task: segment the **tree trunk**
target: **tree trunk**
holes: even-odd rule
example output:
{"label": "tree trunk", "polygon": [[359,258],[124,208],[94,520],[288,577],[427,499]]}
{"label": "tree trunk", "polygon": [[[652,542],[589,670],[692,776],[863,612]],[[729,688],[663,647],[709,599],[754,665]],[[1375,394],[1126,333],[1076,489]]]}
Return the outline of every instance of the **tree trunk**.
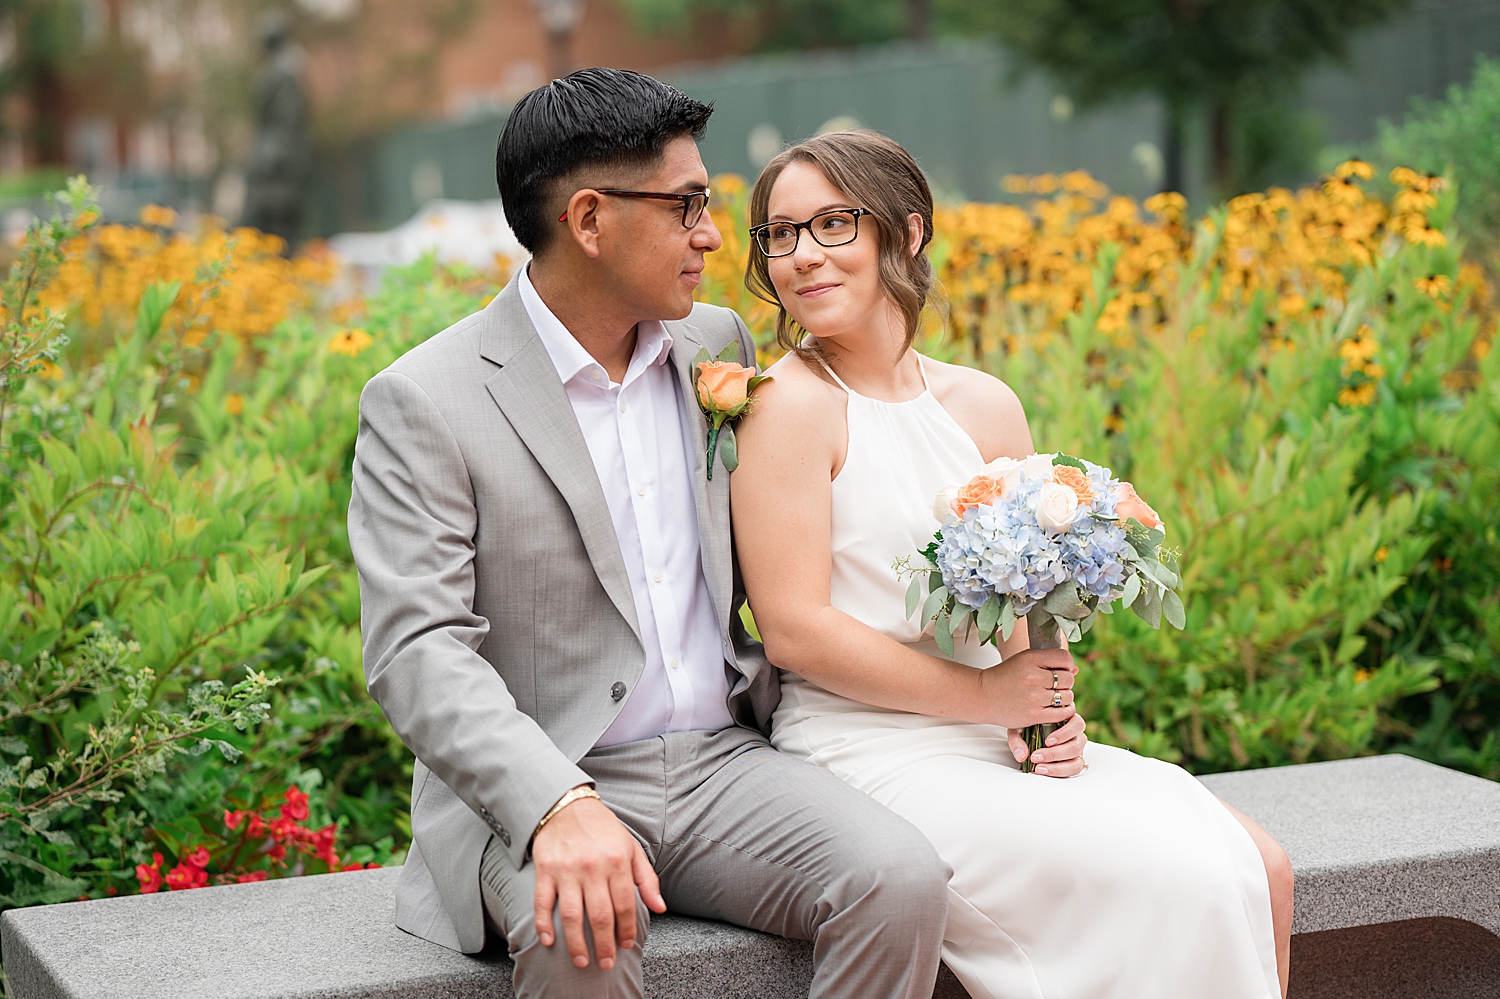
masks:
{"label": "tree trunk", "polygon": [[1166,103],[1166,133],[1164,138],[1163,159],[1163,177],[1162,190],[1181,193],[1184,186],[1184,144],[1183,139],[1185,108],[1180,101],[1169,99]]}
{"label": "tree trunk", "polygon": [[931,36],[931,5],[930,0],[907,0],[907,37],[912,40],[925,41]]}
{"label": "tree trunk", "polygon": [[1232,118],[1228,102],[1220,97],[1212,103],[1210,124],[1212,172],[1216,196],[1222,198],[1230,197],[1239,192],[1232,189],[1234,182],[1234,162],[1231,135]]}

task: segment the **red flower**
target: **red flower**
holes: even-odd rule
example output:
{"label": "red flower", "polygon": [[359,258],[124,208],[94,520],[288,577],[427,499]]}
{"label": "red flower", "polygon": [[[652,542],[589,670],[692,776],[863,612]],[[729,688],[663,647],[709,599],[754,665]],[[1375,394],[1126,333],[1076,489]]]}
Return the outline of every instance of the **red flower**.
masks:
{"label": "red flower", "polygon": [[345,865],[340,869],[344,872],[357,871],[365,869],[364,865],[358,862],[351,862]]}
{"label": "red flower", "polygon": [[251,812],[247,832],[247,836],[252,839],[257,838],[265,833],[267,827],[265,822],[261,815]]}
{"label": "red flower", "polygon": [[278,843],[268,851],[268,855],[275,861],[279,862],[283,861],[286,855],[286,847]]}
{"label": "red flower", "polygon": [[252,883],[266,880],[268,876],[268,872],[264,870],[257,870],[246,874],[239,875],[237,878],[237,883]]}
{"label": "red flower", "polygon": [[286,816],[272,820],[269,826],[271,835],[276,841],[281,842],[293,836],[297,827],[295,822]]}
{"label": "red flower", "polygon": [[208,850],[201,846],[182,859],[184,863],[199,870],[205,870],[210,861],[210,855]]}
{"label": "red flower", "polygon": [[365,869],[369,870],[372,869],[380,869],[381,865],[375,862],[371,862],[367,864]]}
{"label": "red flower", "polygon": [[233,830],[239,827],[243,822],[247,814],[245,811],[235,811],[225,810],[223,818],[224,823],[228,829]]}
{"label": "red flower", "polygon": [[157,893],[161,888],[163,881],[160,869],[163,859],[161,853],[153,853],[153,861],[152,865],[138,864],[135,869],[136,876],[140,885],[140,893]]}
{"label": "red flower", "polygon": [[180,864],[167,873],[165,880],[170,890],[181,890],[205,887],[208,882],[207,872],[202,869],[190,866],[186,864]]}
{"label": "red flower", "polygon": [[285,818],[297,821],[304,821],[309,817],[308,799],[307,795],[294,785],[288,788],[285,795],[286,803],[281,810],[281,815]]}

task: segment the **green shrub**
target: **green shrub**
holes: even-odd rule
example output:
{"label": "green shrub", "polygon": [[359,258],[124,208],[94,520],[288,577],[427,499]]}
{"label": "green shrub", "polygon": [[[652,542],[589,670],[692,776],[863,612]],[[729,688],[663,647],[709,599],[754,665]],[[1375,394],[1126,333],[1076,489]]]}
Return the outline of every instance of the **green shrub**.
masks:
{"label": "green shrub", "polygon": [[1477,242],[1483,255],[1491,259],[1500,249],[1500,61],[1479,56],[1469,87],[1453,85],[1444,100],[1431,103],[1416,101],[1400,127],[1382,121],[1379,143],[1382,157],[1392,164],[1404,164],[1439,175],[1451,169],[1461,187],[1458,215],[1461,230]]}

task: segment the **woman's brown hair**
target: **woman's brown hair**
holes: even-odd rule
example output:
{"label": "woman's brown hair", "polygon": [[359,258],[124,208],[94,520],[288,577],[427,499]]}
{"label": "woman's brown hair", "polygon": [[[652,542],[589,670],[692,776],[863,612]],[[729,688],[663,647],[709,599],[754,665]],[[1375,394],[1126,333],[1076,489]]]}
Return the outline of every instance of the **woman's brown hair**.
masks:
{"label": "woman's brown hair", "polygon": [[[918,332],[921,314],[932,292],[933,273],[926,251],[933,234],[933,199],[927,181],[913,158],[896,141],[868,129],[833,131],[796,144],[770,160],[759,177],[751,194],[749,213],[751,226],[768,222],[769,196],[778,177],[790,163],[810,162],[855,205],[869,209],[878,241],[879,281],[903,315],[906,328],[905,347],[909,347]],[[820,345],[803,343],[807,332],[796,326],[777,296],[769,276],[768,259],[752,245],[748,257],[745,282],[752,294],[778,307],[776,336],[779,346],[807,360],[824,356]],[[908,215],[920,214],[923,229],[920,247],[915,256],[909,253]]]}

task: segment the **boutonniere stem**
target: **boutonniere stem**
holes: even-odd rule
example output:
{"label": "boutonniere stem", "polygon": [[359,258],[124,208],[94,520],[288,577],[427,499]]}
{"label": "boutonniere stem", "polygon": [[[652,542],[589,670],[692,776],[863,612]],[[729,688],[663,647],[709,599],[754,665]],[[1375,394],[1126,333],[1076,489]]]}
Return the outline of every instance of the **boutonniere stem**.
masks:
{"label": "boutonniere stem", "polygon": [[769,380],[769,376],[757,375],[754,367],[745,367],[739,363],[739,344],[735,342],[726,346],[717,359],[712,359],[707,349],[700,350],[694,361],[694,382],[697,400],[709,423],[707,450],[707,479],[713,479],[716,454],[728,472],[733,472],[738,464],[733,422],[750,412],[754,401],[753,392],[760,383]]}

